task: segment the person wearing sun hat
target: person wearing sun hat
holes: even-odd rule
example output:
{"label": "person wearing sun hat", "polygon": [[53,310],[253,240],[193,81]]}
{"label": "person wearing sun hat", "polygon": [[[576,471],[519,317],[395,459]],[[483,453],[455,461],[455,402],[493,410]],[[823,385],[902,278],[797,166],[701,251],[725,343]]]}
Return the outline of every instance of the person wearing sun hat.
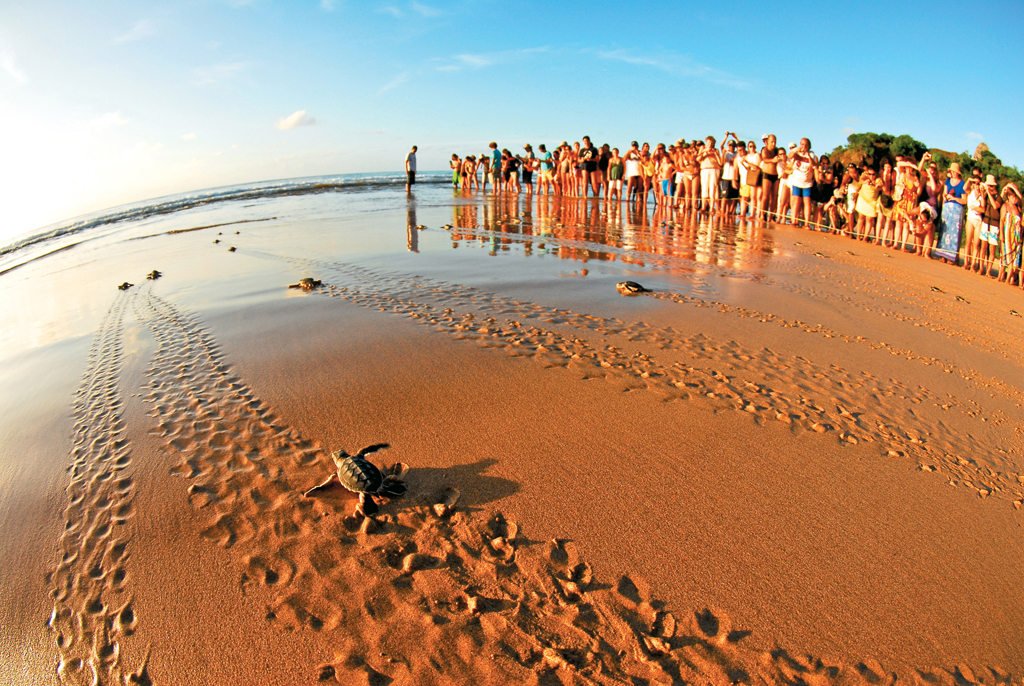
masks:
{"label": "person wearing sun hat", "polygon": [[1000,193],[1003,203],[1001,214],[1001,219],[999,280],[1011,284],[1016,276],[1017,286],[1024,287],[1024,281],[1020,274],[1022,250],[1022,237],[1021,212],[1022,194],[1015,184],[1011,182],[1005,185]]}
{"label": "person wearing sun hat", "polygon": [[981,212],[982,218],[980,233],[980,256],[983,275],[992,276],[991,271],[993,261],[997,256],[999,240],[1000,209],[1002,204],[998,192],[998,185],[994,175],[989,174],[981,188],[982,206]]}
{"label": "person wearing sun hat", "polygon": [[955,265],[958,261],[967,195],[959,163],[953,162],[947,172],[947,177],[943,185],[941,197],[941,228],[937,246],[932,254],[944,261]]}

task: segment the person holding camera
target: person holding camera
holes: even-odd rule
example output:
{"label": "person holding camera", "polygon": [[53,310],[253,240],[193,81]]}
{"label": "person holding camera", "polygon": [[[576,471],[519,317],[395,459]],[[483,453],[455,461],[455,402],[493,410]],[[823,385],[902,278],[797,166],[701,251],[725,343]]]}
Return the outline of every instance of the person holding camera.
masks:
{"label": "person holding camera", "polygon": [[995,259],[999,244],[1000,211],[1002,206],[998,191],[998,185],[994,175],[989,174],[982,186],[982,220],[980,234],[980,247],[979,256],[981,260],[982,274],[992,277],[992,264]]}
{"label": "person holding camera", "polygon": [[802,207],[803,213],[803,223],[805,228],[812,228],[812,199],[811,195],[815,178],[814,173],[817,162],[817,158],[810,149],[810,142],[808,138],[801,138],[799,145],[793,152],[790,159],[793,169],[789,179],[789,183],[791,191],[790,203],[791,209],[791,219],[794,226],[798,226],[799,214]]}

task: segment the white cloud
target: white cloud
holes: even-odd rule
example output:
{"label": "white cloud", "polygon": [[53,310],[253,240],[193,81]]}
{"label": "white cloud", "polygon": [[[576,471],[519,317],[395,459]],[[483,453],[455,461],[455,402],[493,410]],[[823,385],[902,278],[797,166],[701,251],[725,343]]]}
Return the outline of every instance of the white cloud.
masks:
{"label": "white cloud", "polygon": [[841,131],[841,133],[848,136],[856,132],[853,128],[849,127],[844,127]]}
{"label": "white cloud", "polygon": [[25,83],[29,80],[26,74],[15,64],[13,56],[5,53],[0,54],[0,64],[7,73],[19,83]]}
{"label": "white cloud", "polygon": [[435,8],[419,3],[414,0],[410,5],[411,9],[425,17],[432,17],[439,16],[442,12]]}
{"label": "white cloud", "polygon": [[95,118],[91,119],[88,123],[89,128],[97,130],[101,130],[121,126],[128,123],[129,119],[126,118],[119,112],[109,112]]}
{"label": "white cloud", "polygon": [[334,10],[336,6],[336,0],[321,0],[320,5],[323,10],[330,12]]}
{"label": "white cloud", "polygon": [[620,49],[609,51],[598,50],[595,54],[602,59],[613,60],[641,66],[647,66],[661,70],[670,74],[697,78],[708,82],[721,84],[741,89],[749,88],[750,84],[746,81],[726,72],[714,68],[694,60],[688,56],[670,53],[657,57],[638,55],[626,50]]}
{"label": "white cloud", "polygon": [[984,140],[984,136],[981,134],[974,132],[968,132],[966,137],[977,140],[982,141]]}
{"label": "white cloud", "polygon": [[196,140],[198,137],[196,133],[192,132],[189,133],[181,135],[181,139],[187,141],[192,140]]}
{"label": "white cloud", "polygon": [[301,126],[308,126],[316,124],[316,119],[307,116],[307,110],[298,110],[287,117],[283,118],[277,122],[276,127],[280,130],[289,130]]}
{"label": "white cloud", "polygon": [[449,63],[437,67],[437,71],[448,72],[455,72],[464,69],[479,69],[498,64],[514,62],[535,54],[548,52],[548,47],[539,47],[496,52],[490,53],[479,53],[475,54],[465,53],[451,56]]}
{"label": "white cloud", "polygon": [[230,78],[243,71],[248,65],[243,62],[232,62],[193,68],[193,73],[196,85],[205,85],[219,82]]}
{"label": "white cloud", "polygon": [[853,125],[857,125],[861,124],[861,120],[860,119],[856,117],[850,116],[851,117],[846,117],[844,121],[849,124]]}
{"label": "white cloud", "polygon": [[454,56],[454,58],[463,65],[475,68],[481,68],[489,65],[493,63],[491,59],[481,55],[467,54],[462,54]]}
{"label": "white cloud", "polygon": [[377,91],[377,96],[404,84],[408,79],[408,73],[404,72],[383,86]]}
{"label": "white cloud", "polygon": [[385,13],[390,15],[395,18],[404,18],[404,13],[400,9],[394,6],[385,6],[378,9],[379,12]]}
{"label": "white cloud", "polygon": [[150,21],[146,20],[140,20],[133,25],[128,31],[114,38],[114,43],[121,43],[137,41],[154,34],[155,31]]}

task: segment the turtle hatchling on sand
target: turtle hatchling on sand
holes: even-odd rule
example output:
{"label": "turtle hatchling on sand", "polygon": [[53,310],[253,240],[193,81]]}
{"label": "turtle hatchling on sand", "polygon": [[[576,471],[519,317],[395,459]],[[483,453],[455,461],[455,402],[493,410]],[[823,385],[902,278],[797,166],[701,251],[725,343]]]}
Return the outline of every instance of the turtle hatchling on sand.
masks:
{"label": "turtle hatchling on sand", "polygon": [[374,499],[374,495],[392,498],[402,496],[408,488],[401,478],[405,471],[405,465],[398,463],[389,470],[383,472],[365,458],[365,456],[388,447],[388,444],[375,444],[364,448],[355,455],[348,455],[343,449],[333,453],[331,456],[338,470],[322,483],[306,491],[303,495],[308,498],[313,492],[330,486],[336,480],[348,490],[360,494],[356,512],[366,517],[379,512],[379,507]]}
{"label": "turtle hatchling on sand", "polygon": [[625,281],[617,284],[616,287],[619,293],[625,296],[631,296],[649,292],[651,291],[638,283],[633,281]]}
{"label": "turtle hatchling on sand", "polygon": [[147,276],[147,280],[154,280],[159,279],[162,275],[161,271],[156,270],[152,270]]}
{"label": "turtle hatchling on sand", "polygon": [[124,282],[118,286],[118,290],[126,291],[134,285],[128,282]]}
{"label": "turtle hatchling on sand", "polygon": [[300,289],[306,291],[311,291],[319,288],[322,284],[321,280],[320,280],[307,277],[302,279],[297,283],[288,285],[288,288],[293,289]]}

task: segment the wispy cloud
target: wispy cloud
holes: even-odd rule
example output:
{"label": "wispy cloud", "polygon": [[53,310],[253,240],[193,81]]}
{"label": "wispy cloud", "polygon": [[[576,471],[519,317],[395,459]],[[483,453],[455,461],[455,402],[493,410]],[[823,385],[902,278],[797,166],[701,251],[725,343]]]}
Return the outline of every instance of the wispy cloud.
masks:
{"label": "wispy cloud", "polygon": [[397,7],[389,5],[379,8],[378,11],[389,15],[395,18],[400,19],[404,17],[404,12]]}
{"label": "wispy cloud", "polygon": [[330,12],[334,10],[337,5],[337,0],[321,0],[320,5],[323,10]]}
{"label": "wispy cloud", "polygon": [[442,14],[441,10],[419,3],[414,0],[410,6],[412,10],[425,17],[434,17]]}
{"label": "wispy cloud", "polygon": [[688,56],[670,53],[659,56],[640,55],[625,49],[615,50],[598,50],[594,53],[601,59],[619,61],[630,64],[658,69],[673,75],[696,78],[709,82],[725,85],[740,89],[750,88],[750,83],[727,72],[722,71],[694,60]]}
{"label": "wispy cloud", "polygon": [[198,138],[197,133],[191,132],[186,134],[181,135],[181,139],[185,141],[195,140]]}
{"label": "wispy cloud", "polygon": [[537,53],[543,53],[549,50],[545,47],[541,47],[486,53],[480,53],[474,54],[466,53],[455,55],[445,60],[446,63],[437,67],[437,71],[448,72],[454,72],[466,69],[479,69],[498,64],[514,62],[520,60]]}
{"label": "wispy cloud", "polygon": [[844,119],[845,122],[851,125],[857,125],[861,124],[861,120],[857,117],[851,116]]}
{"label": "wispy cloud", "polygon": [[856,132],[855,129],[852,128],[848,126],[847,127],[842,128],[841,133],[848,136]]}
{"label": "wispy cloud", "polygon": [[88,123],[88,127],[95,130],[103,130],[121,126],[128,123],[130,120],[123,116],[118,112],[109,112],[92,119]]}
{"label": "wispy cloud", "polygon": [[149,20],[140,20],[133,25],[128,31],[114,38],[114,43],[121,43],[137,41],[154,34],[155,30],[152,24]]}
{"label": "wispy cloud", "polygon": [[981,134],[974,132],[968,132],[966,137],[976,140],[983,141],[985,137]]}
{"label": "wispy cloud", "polygon": [[362,135],[382,135],[388,132],[386,129],[373,129],[371,130],[366,130],[358,131]]}
{"label": "wispy cloud", "polygon": [[16,81],[20,83],[25,83],[29,80],[26,74],[15,64],[14,57],[6,53],[2,53],[0,56],[0,64],[5,72],[9,75]]}
{"label": "wispy cloud", "polygon": [[408,81],[408,72],[404,72],[383,86],[377,91],[377,96],[398,87]]}
{"label": "wispy cloud", "polygon": [[243,71],[248,65],[243,62],[235,62],[231,63],[224,63],[193,68],[193,73],[196,85],[205,85],[219,82],[232,77]]}
{"label": "wispy cloud", "polygon": [[306,110],[299,110],[280,120],[276,123],[276,127],[280,130],[288,130],[303,126],[310,126],[316,124],[316,120],[308,116]]}

